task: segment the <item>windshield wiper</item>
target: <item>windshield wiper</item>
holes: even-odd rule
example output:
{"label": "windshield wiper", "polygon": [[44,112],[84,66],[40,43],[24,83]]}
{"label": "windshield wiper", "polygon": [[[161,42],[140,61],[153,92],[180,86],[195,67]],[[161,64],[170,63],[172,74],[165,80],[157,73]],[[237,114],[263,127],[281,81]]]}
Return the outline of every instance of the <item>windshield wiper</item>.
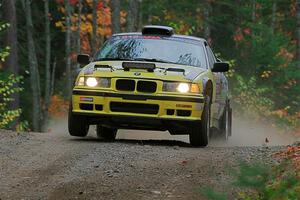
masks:
{"label": "windshield wiper", "polygon": [[97,61],[111,61],[109,60],[114,61],[114,60],[121,61],[134,61],[134,59],[128,58],[101,58],[99,59],[94,60]]}
{"label": "windshield wiper", "polygon": [[141,61],[156,62],[164,63],[179,64],[177,63],[161,59],[151,58],[120,58],[116,57],[118,58],[102,58],[94,60],[96,61],[106,61],[110,60],[114,61],[112,60],[125,61]]}
{"label": "windshield wiper", "polygon": [[151,58],[135,58],[132,60],[141,61],[155,62],[166,63],[177,64],[177,63],[161,59]]}

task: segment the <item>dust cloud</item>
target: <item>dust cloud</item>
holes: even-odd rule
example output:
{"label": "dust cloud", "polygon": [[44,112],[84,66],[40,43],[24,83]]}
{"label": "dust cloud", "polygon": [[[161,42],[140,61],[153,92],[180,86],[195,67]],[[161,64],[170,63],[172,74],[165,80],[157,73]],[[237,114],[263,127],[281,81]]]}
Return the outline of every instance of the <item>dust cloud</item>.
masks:
{"label": "dust cloud", "polygon": [[[228,146],[261,146],[266,145],[270,146],[285,145],[291,144],[297,140],[297,138],[288,133],[288,130],[281,130],[269,124],[246,119],[234,118],[233,123],[232,135],[227,142],[218,137],[213,137],[210,141],[209,146],[221,147]],[[171,136],[169,132],[151,131],[129,130],[120,130],[117,137],[120,139],[127,139],[150,140],[171,140],[180,141],[188,143],[190,138],[186,135]]]}
{"label": "dust cloud", "polygon": [[63,118],[52,119],[49,121],[46,131],[47,129],[47,132],[61,135],[62,134],[68,134],[68,125],[67,116],[66,116]]}
{"label": "dust cloud", "polygon": [[233,126],[232,135],[229,140],[225,142],[221,140],[216,139],[211,142],[211,146],[261,146],[265,145],[269,146],[286,145],[291,144],[297,140],[296,136],[291,135],[288,130],[281,130],[273,126],[269,123],[265,123],[256,121],[252,121],[247,119],[233,118]]}
{"label": "dust cloud", "polygon": [[[219,147],[234,146],[261,146],[266,145],[270,146],[285,145],[291,144],[298,139],[284,130],[280,130],[270,125],[243,119],[233,118],[233,131],[231,136],[228,141],[224,141],[219,137],[213,137],[210,141],[209,146]],[[120,130],[118,133],[118,139],[127,139],[150,140],[173,140],[180,141],[188,143],[190,138],[187,135],[173,136],[166,132],[150,131],[128,130]]]}
{"label": "dust cloud", "polygon": [[[217,137],[211,138],[209,146],[220,147],[248,146],[262,146],[266,145],[268,146],[287,145],[300,140],[300,137],[296,138],[296,137],[289,134],[287,130],[280,130],[274,127],[270,124],[259,122],[255,122],[250,120],[237,118],[235,117],[233,120],[233,126],[232,135],[227,142]],[[168,133],[170,132],[154,131],[128,130],[119,130],[117,135],[117,139],[127,140],[168,140],[179,141],[189,143],[189,137],[186,135],[181,135],[173,136]],[[52,120],[49,124],[48,131],[55,134],[68,136],[67,119]],[[96,137],[95,130],[95,126],[90,126],[89,136]]]}

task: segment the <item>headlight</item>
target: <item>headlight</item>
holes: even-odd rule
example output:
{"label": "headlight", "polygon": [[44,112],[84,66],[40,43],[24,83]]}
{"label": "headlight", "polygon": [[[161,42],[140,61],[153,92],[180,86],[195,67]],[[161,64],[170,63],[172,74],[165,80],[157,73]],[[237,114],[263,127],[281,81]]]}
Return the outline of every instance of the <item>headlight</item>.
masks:
{"label": "headlight", "polygon": [[198,84],[192,83],[188,83],[170,82],[164,82],[163,85],[163,91],[168,92],[172,92],[189,93],[200,93],[200,90]]}
{"label": "headlight", "polygon": [[79,77],[79,78],[76,85],[79,86],[97,87],[106,88],[110,88],[111,86],[111,78],[103,78],[87,77]]}
{"label": "headlight", "polygon": [[76,85],[79,86],[84,86],[85,84],[85,78],[83,77],[79,77],[79,78]]}
{"label": "headlight", "polygon": [[96,78],[92,77],[88,77],[86,81],[86,85],[90,87],[96,87],[98,84],[98,82]]}
{"label": "headlight", "polygon": [[176,89],[179,83],[175,82],[164,82],[163,85],[163,91],[168,92],[176,92]]}
{"label": "headlight", "polygon": [[182,93],[186,93],[190,91],[190,87],[188,83],[180,83],[177,88],[178,91]]}
{"label": "headlight", "polygon": [[100,78],[99,77],[98,82],[99,87],[106,88],[110,88],[111,86],[111,79],[109,78]]}

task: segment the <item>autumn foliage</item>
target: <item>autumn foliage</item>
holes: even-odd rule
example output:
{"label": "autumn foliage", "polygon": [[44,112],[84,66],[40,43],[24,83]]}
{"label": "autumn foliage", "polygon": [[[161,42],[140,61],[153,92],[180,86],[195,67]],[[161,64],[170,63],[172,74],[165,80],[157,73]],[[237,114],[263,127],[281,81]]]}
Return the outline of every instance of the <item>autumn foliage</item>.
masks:
{"label": "autumn foliage", "polygon": [[60,96],[59,95],[55,95],[51,97],[51,103],[48,110],[49,114],[52,118],[59,118],[66,117],[68,110],[69,106],[69,102],[65,100]]}
{"label": "autumn foliage", "polygon": [[275,156],[281,158],[281,159],[285,159],[291,161],[293,165],[297,170],[299,178],[300,178],[300,143],[291,146],[289,145],[286,150],[281,151],[275,154]]}
{"label": "autumn foliage", "polygon": [[[75,33],[78,29],[77,23],[79,16],[81,19],[80,33],[81,43],[81,51],[85,53],[91,53],[91,42],[93,27],[93,18],[92,14],[93,6],[93,0],[86,0],[84,4],[85,8],[80,16],[75,12],[72,13],[71,20],[71,30]],[[99,1],[96,6],[97,20],[97,38],[98,38],[96,47],[100,47],[106,38],[110,37],[112,33],[111,28],[111,8],[108,6],[110,1],[106,0],[104,1]],[[62,19],[55,22],[55,26],[60,29],[65,30],[65,22],[62,17]],[[57,0],[57,4],[58,3],[62,5],[58,7],[58,11],[63,14],[65,13],[64,0]],[[126,15],[127,15],[125,11],[121,11],[120,15],[120,19],[121,25],[125,26],[124,25],[126,21]],[[78,0],[70,0],[70,5],[74,7],[74,12],[77,8],[78,4]]]}

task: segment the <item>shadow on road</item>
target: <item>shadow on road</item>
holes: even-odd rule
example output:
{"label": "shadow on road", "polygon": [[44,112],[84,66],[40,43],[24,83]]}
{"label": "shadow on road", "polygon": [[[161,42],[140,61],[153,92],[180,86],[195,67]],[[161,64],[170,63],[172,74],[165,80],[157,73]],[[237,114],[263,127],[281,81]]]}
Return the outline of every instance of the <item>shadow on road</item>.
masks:
{"label": "shadow on road", "polygon": [[159,146],[171,146],[188,147],[192,147],[190,144],[185,142],[172,140],[144,140],[126,139],[117,139],[114,141],[113,142],[107,141],[93,137],[86,137],[84,138],[71,138],[70,140],[74,142],[79,142],[98,143],[113,143],[132,144],[144,145]]}

